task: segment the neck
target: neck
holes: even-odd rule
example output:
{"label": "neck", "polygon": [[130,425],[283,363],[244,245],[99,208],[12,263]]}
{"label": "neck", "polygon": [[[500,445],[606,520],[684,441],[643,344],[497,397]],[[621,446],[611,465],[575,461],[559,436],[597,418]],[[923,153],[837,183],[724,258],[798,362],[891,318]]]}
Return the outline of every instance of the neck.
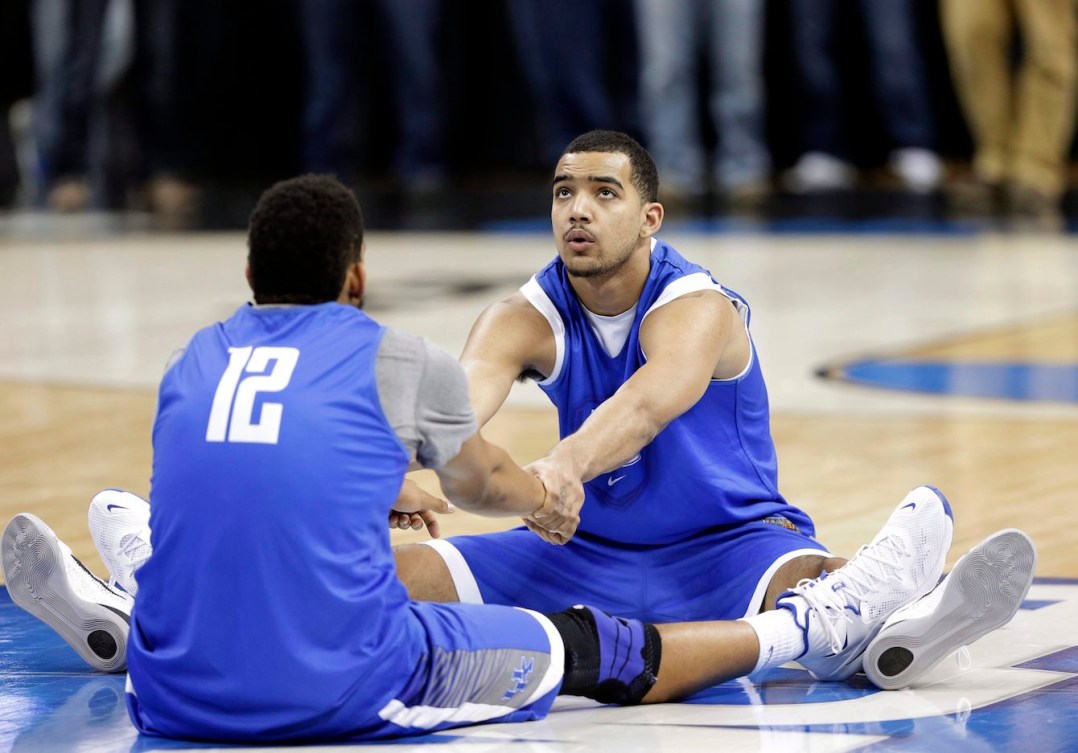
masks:
{"label": "neck", "polygon": [[592,277],[569,277],[570,284],[581,303],[590,311],[601,316],[613,316],[625,312],[638,302],[650,271],[650,242],[647,245],[637,248],[624,264],[610,272]]}

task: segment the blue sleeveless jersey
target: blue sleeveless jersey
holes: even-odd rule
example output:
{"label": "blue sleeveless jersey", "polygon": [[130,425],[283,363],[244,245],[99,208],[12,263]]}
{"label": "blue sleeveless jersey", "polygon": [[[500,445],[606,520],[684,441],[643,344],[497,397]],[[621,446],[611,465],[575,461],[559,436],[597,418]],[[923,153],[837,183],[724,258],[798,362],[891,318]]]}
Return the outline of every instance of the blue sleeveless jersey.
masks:
{"label": "blue sleeveless jersey", "polygon": [[275,739],[355,733],[406,684],[424,648],[423,628],[409,616],[407,593],[395,574],[386,518],[398,494],[410,456],[382,412],[375,380],[375,357],[384,329],[356,308],[329,303],[315,306],[268,308],[242,307],[228,320],[198,332],[162,381],[153,433],[154,454],[151,505],[153,556],[138,573],[140,589],[132,618],[129,653],[130,709],[137,728],[147,733],[212,739]]}
{"label": "blue sleeveless jersey", "polygon": [[[586,535],[628,544],[662,544],[688,539],[701,530],[732,526],[768,518],[784,518],[810,537],[815,532],[808,515],[787,503],[778,491],[776,455],[770,431],[768,397],[754,345],[751,364],[745,373],[732,380],[713,380],[698,403],[663,429],[657,437],[628,463],[585,484],[586,499],[579,529]],[[571,286],[564,264],[557,258],[521,290],[551,323],[559,346],[556,371],[539,385],[559,410],[560,435],[564,438],[577,430],[596,407],[613,395],[646,361],[639,342],[639,330],[644,317],[657,307],[691,290],[714,289],[730,298],[748,327],[749,305],[739,295],[720,286],[705,269],[685,259],[668,245],[654,241],[650,269],[626,343],[617,356],[610,357],[594,332]]]}

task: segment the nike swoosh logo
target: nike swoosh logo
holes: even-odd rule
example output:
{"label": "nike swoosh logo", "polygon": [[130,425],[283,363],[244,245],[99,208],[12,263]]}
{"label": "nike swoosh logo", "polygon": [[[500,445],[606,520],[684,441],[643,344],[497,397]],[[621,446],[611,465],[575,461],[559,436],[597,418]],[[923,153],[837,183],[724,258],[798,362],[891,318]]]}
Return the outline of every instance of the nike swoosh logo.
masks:
{"label": "nike swoosh logo", "polygon": [[901,509],[915,509],[916,507],[916,503],[912,502],[903,506]]}
{"label": "nike swoosh logo", "polygon": [[621,476],[608,478],[607,483],[608,487],[612,487],[615,484],[627,476]]}
{"label": "nike swoosh logo", "polygon": [[106,511],[111,511],[114,509],[128,509],[127,507],[115,504],[108,504],[106,509],[108,510]]}

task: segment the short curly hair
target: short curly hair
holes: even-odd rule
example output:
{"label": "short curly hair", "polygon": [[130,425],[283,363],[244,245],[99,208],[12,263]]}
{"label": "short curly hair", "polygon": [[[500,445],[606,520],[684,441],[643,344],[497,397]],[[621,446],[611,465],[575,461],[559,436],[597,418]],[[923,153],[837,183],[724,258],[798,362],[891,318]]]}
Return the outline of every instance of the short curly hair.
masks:
{"label": "short curly hair", "polygon": [[361,209],[353,192],[331,175],[304,175],[276,183],[262,194],[250,216],[248,236],[248,263],[250,270],[250,282],[256,303],[313,304],[336,300],[340,294],[349,265],[359,261],[364,229]]}
{"label": "short curly hair", "polygon": [[659,180],[656,166],[648,151],[638,142],[630,136],[622,132],[606,130],[593,130],[574,138],[564,150],[563,154],[590,152],[617,153],[624,154],[629,160],[631,168],[630,178],[634,186],[645,202],[657,202]]}

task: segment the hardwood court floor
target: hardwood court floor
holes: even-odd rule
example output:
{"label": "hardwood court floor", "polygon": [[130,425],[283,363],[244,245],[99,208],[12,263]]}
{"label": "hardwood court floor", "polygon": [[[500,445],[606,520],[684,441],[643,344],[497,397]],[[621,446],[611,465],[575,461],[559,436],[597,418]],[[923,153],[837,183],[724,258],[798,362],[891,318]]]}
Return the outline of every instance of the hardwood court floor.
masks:
{"label": "hardwood court floor", "polygon": [[[907,351],[915,357],[1075,363],[1078,310],[1078,243],[1065,237],[863,238],[664,235],[753,305],[753,329],[771,392],[782,491],[814,516],[822,539],[834,552],[848,555],[871,537],[894,502],[919,482],[942,488],[956,506],[956,533],[952,559],[996,528],[1021,525],[1040,547],[1039,575],[1078,577],[1073,492],[1078,489],[1078,405],[891,393],[820,380],[814,370],[867,352]],[[85,530],[85,502],[102,487],[116,486],[147,493],[154,386],[168,354],[200,326],[225,316],[247,296],[242,274],[245,247],[240,234],[7,241],[0,245],[0,442],[0,517],[29,509],[46,519],[90,565],[99,565]],[[368,241],[369,311],[385,323],[428,337],[458,354],[471,322],[487,303],[515,289],[552,254],[545,235],[375,234]],[[556,422],[545,398],[531,385],[515,389],[506,410],[486,429],[490,437],[505,444],[520,462],[532,461],[556,441]],[[487,530],[511,524],[459,513],[444,522],[447,532]]]}
{"label": "hardwood court floor", "polygon": [[[1078,407],[1074,402],[975,397],[958,382],[945,395],[876,389],[818,377],[816,372],[871,355],[912,361],[1052,364],[1078,370],[1078,242],[1065,236],[964,236],[960,237],[700,235],[673,226],[662,237],[748,299],[753,308],[753,331],[770,390],[783,494],[813,515],[824,544],[846,557],[871,538],[895,503],[913,486],[930,482],[947,492],[956,516],[955,538],[948,565],[983,537],[1005,526],[1025,529],[1038,545],[1040,578],[1026,607],[1010,627],[973,646],[973,670],[958,676],[949,668],[928,688],[891,695],[855,685],[812,684],[800,670],[761,685],[728,683],[698,702],[640,710],[599,709],[561,700],[548,721],[527,726],[495,725],[429,740],[467,751],[677,750],[902,750],[1016,749],[1035,738],[1037,750],[1065,750],[1078,731],[1057,720],[1078,718],[1078,538],[1074,502],[1078,481]],[[246,297],[242,235],[82,237],[74,233],[54,240],[0,240],[0,520],[25,510],[43,517],[93,570],[103,572],[86,530],[86,503],[101,488],[112,486],[148,493],[154,386],[168,354],[201,326],[229,315]],[[384,323],[427,337],[457,355],[471,323],[487,303],[514,290],[553,255],[546,234],[374,234],[368,240],[369,312]],[[0,671],[9,690],[0,691],[0,750],[131,750],[134,736],[122,708],[122,679],[91,676],[57,639],[0,601]],[[536,458],[556,440],[556,421],[544,397],[533,386],[520,386],[485,432],[523,463]],[[445,534],[490,530],[512,525],[459,512],[443,520]],[[395,541],[419,540],[424,534],[393,532]]]}

